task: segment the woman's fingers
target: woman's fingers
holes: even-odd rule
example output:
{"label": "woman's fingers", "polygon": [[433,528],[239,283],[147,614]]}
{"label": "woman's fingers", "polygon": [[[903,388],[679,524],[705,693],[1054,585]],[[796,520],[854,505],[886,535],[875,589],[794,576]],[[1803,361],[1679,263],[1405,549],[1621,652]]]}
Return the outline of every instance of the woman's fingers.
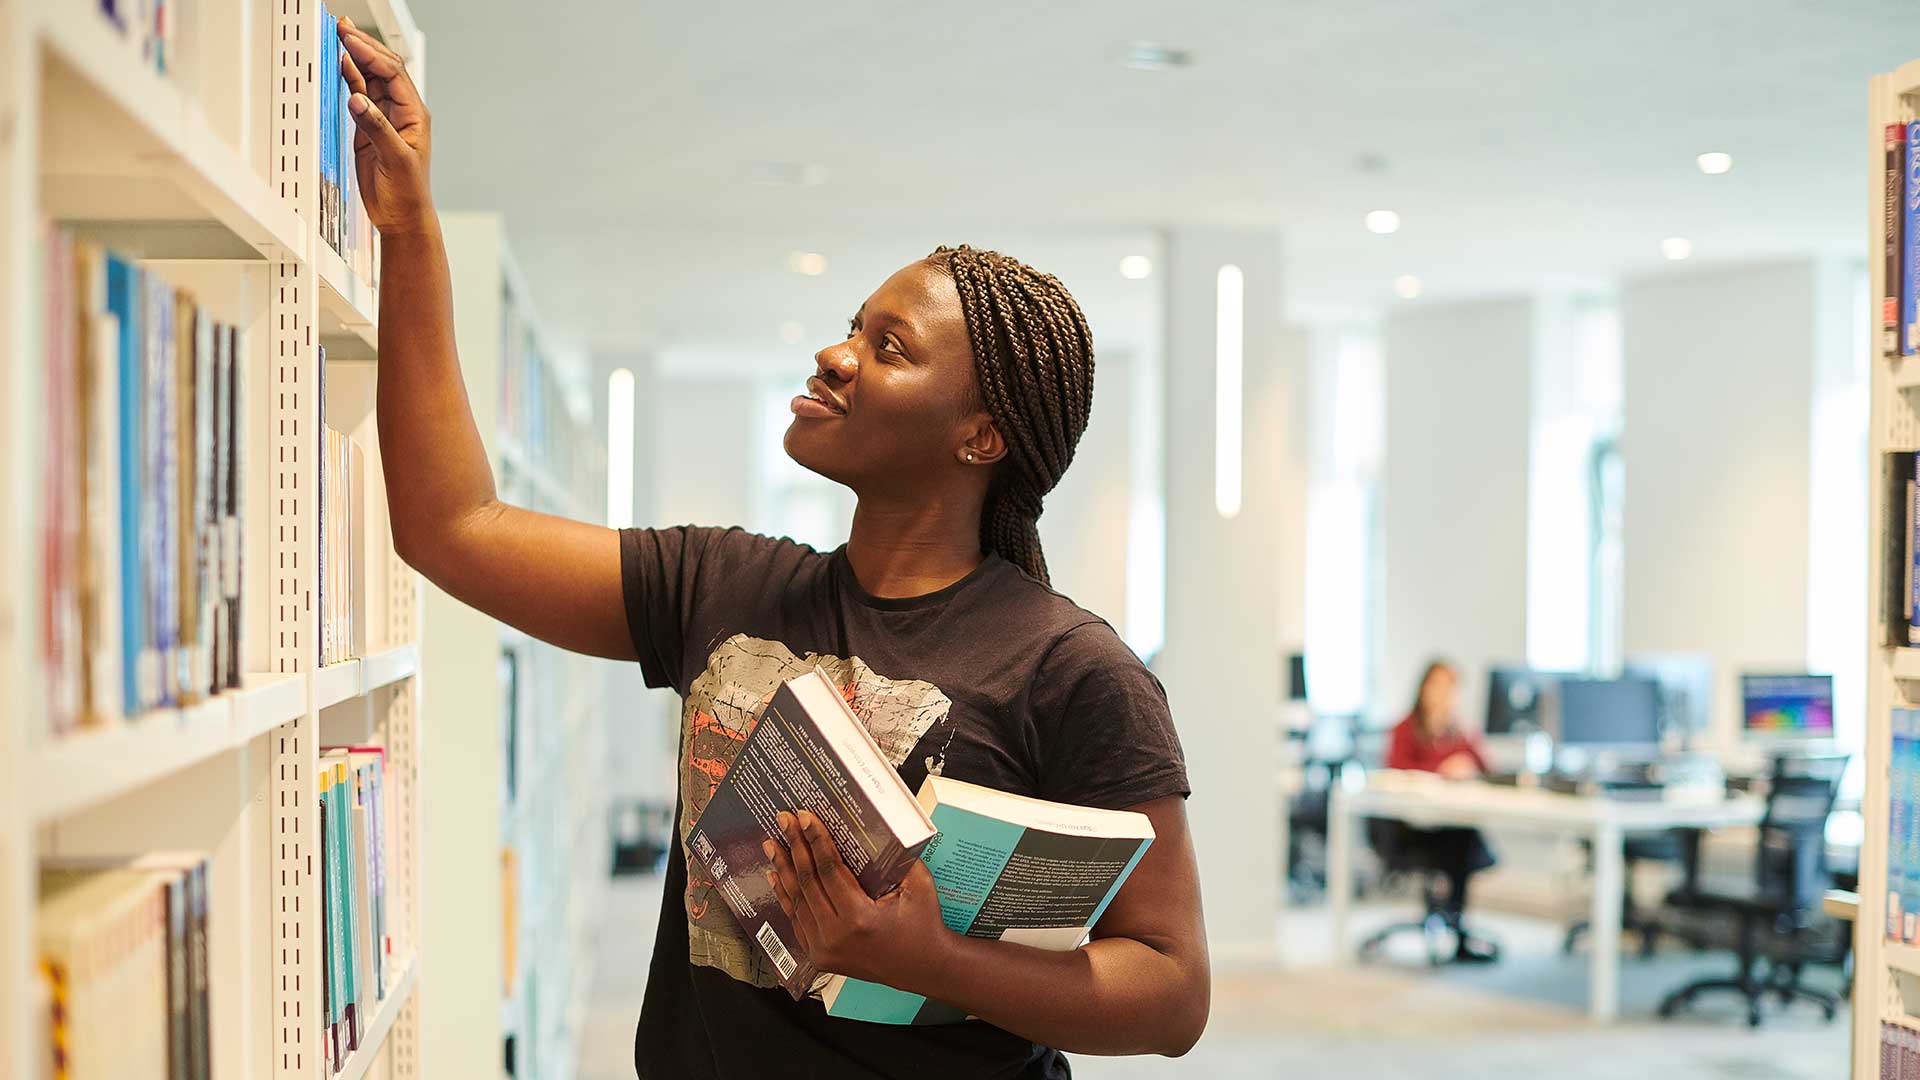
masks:
{"label": "woman's fingers", "polygon": [[367,84],[357,65],[353,62],[351,54],[348,50],[343,48],[340,53],[341,73],[351,92],[367,94]]}
{"label": "woman's fingers", "polygon": [[352,24],[349,19],[343,18],[339,20],[341,40],[345,51],[351,55],[354,61],[366,73],[379,78],[392,79],[406,77],[405,63],[389,48]]}
{"label": "woman's fingers", "polygon": [[852,875],[823,823],[810,811],[803,811],[799,819],[801,829],[817,872],[820,887],[836,910],[854,910],[852,905],[870,901]]}
{"label": "woman's fingers", "polygon": [[349,111],[359,131],[367,137],[377,153],[383,157],[399,157],[412,150],[395,130],[380,108],[371,101],[366,94],[356,92],[350,98],[348,104]]}

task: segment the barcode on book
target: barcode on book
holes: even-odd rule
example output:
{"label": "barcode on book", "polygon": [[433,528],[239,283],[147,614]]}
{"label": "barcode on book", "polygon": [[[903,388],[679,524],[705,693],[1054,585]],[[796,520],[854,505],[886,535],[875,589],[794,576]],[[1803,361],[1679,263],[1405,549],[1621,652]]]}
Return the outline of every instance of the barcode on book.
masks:
{"label": "barcode on book", "polygon": [[756,934],[756,939],[772,960],[782,979],[790,978],[797,966],[792,956],[770,924],[764,922]]}

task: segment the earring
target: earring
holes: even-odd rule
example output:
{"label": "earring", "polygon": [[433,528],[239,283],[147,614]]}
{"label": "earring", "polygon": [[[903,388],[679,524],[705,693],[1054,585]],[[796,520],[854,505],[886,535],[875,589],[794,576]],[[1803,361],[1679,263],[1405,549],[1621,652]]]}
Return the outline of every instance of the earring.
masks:
{"label": "earring", "polygon": [[975,453],[969,450],[965,454],[965,461],[972,464],[975,460]]}

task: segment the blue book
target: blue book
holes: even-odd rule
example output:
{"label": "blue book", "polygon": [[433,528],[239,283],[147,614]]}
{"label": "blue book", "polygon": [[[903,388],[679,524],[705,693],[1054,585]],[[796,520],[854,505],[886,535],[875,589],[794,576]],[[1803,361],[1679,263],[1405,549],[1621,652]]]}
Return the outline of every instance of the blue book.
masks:
{"label": "blue book", "polygon": [[[951,929],[971,937],[1009,941],[1055,951],[1070,951],[1082,945],[1155,837],[1149,818],[1134,812],[1093,809],[1033,799],[938,776],[928,776],[917,799],[938,830],[921,855],[937,883],[943,922]],[[834,975],[825,980],[820,993],[829,1015],[895,1025],[955,1023],[969,1019],[962,1009],[877,983]]]}
{"label": "blue book", "polygon": [[121,579],[118,583],[121,603],[121,659],[122,709],[129,715],[139,711],[142,703],[139,674],[145,636],[143,548],[139,523],[142,504],[142,425],[144,358],[142,347],[143,282],[141,269],[109,251],[106,255],[106,308],[116,317],[119,334],[119,491]]}
{"label": "blue book", "polygon": [[1908,869],[1905,862],[1905,841],[1912,804],[1908,796],[1909,747],[1912,719],[1909,709],[1893,708],[1890,712],[1890,732],[1887,873],[1887,913],[1886,934],[1889,940],[1902,940],[1904,905],[1914,899],[1908,891]]}
{"label": "blue book", "polygon": [[1902,917],[1900,940],[1910,944],[1920,941],[1920,797],[1920,742],[1920,710],[1905,709],[1905,736],[1901,746],[1903,766],[1898,795],[1905,807],[1902,833],[1896,841],[1900,846]]}
{"label": "blue book", "polygon": [[1906,152],[1905,217],[1902,240],[1901,309],[1901,355],[1915,355],[1920,349],[1920,120],[1909,124]]}

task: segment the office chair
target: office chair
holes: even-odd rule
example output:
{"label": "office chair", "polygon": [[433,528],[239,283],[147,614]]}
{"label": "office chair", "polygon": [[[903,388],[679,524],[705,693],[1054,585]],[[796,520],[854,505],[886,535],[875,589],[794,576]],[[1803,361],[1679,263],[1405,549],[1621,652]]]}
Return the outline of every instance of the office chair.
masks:
{"label": "office chair", "polygon": [[[1628,836],[1623,846],[1625,870],[1624,893],[1622,901],[1622,929],[1638,934],[1641,959],[1650,958],[1661,936],[1675,931],[1662,924],[1656,912],[1642,910],[1634,903],[1632,885],[1636,865],[1643,862],[1676,862],[1688,867],[1687,881],[1693,880],[1693,856],[1697,852],[1698,830],[1671,830],[1655,834]],[[1621,778],[1602,781],[1600,786],[1609,791],[1658,789],[1661,783],[1654,780]],[[1569,925],[1562,943],[1563,954],[1572,954],[1580,937],[1591,931],[1591,919],[1582,917]],[[1583,845],[1591,856],[1591,843],[1583,841]]]}
{"label": "office chair", "polygon": [[1748,1025],[1761,1024],[1761,1004],[1769,994],[1785,1005],[1798,998],[1819,1005],[1829,1022],[1836,1016],[1838,997],[1802,983],[1805,964],[1827,960],[1832,947],[1820,948],[1811,918],[1829,881],[1825,847],[1825,825],[1832,810],[1846,758],[1836,755],[1819,758],[1776,758],[1770,778],[1750,887],[1726,892],[1695,887],[1680,889],[1667,900],[1670,906],[1710,918],[1733,917],[1738,932],[1733,947],[1738,967],[1734,977],[1696,980],[1672,992],[1659,1006],[1659,1016],[1670,1017],[1707,990],[1730,990],[1746,997]]}
{"label": "office chair", "polygon": [[1373,933],[1360,943],[1357,954],[1363,959],[1373,959],[1390,938],[1403,934],[1420,934],[1424,940],[1430,965],[1437,966],[1451,962],[1454,955],[1445,946],[1465,938],[1484,943],[1493,957],[1498,958],[1501,946],[1483,935],[1471,932],[1448,912],[1445,873],[1429,861],[1417,847],[1403,843],[1401,822],[1369,818],[1366,823],[1369,843],[1381,861],[1383,876],[1417,877],[1425,910],[1419,920],[1392,924]]}

